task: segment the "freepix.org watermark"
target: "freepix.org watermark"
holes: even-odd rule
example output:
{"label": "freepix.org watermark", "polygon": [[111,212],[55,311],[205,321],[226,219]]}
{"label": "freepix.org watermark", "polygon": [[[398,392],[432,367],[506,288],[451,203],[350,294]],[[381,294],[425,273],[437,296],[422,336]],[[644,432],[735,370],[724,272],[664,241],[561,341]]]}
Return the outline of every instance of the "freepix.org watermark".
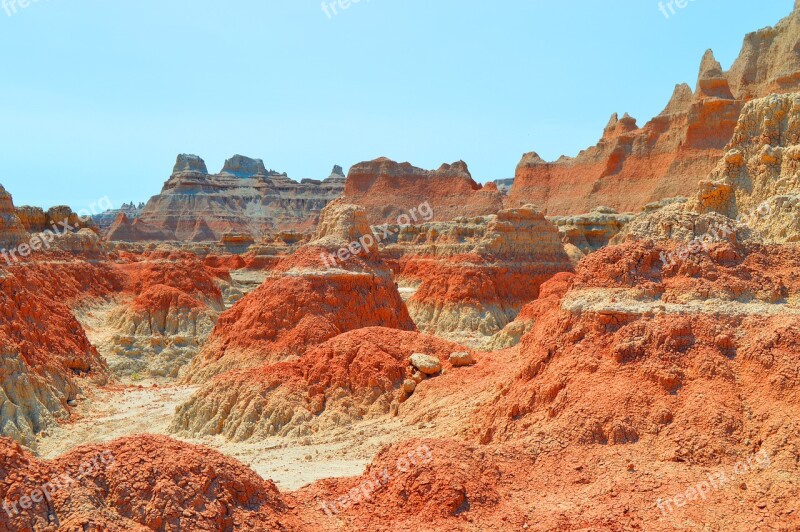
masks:
{"label": "freepix.org watermark", "polygon": [[115,458],[111,451],[106,450],[82,462],[79,467],[77,480],[67,473],[62,474],[49,480],[43,484],[27,493],[15,499],[8,496],[3,502],[2,506],[8,517],[14,517],[46,501],[49,507],[52,502],[54,494],[62,490],[70,488],[85,477],[89,476],[114,463]]}
{"label": "freepix.org watermark", "polygon": [[[371,249],[392,236],[396,233],[396,229],[387,224],[371,227],[371,233],[365,234],[357,241],[351,242],[348,246],[340,248],[337,252],[331,254],[321,253],[321,259],[326,268],[330,269],[338,267],[339,263],[343,263],[355,256],[362,254],[369,254]],[[434,212],[430,204],[426,201],[417,207],[412,208],[405,214],[401,214],[397,219],[397,224],[400,228],[424,221],[427,222],[433,220]]]}
{"label": "freepix.org watermark", "polygon": [[739,478],[751,473],[762,471],[772,464],[769,454],[763,450],[737,463],[728,474],[723,468],[707,475],[707,479],[689,487],[683,492],[669,497],[657,499],[656,506],[664,517],[683,507],[694,502],[705,501],[711,491],[724,489]]}
{"label": "freepix.org watermark", "polygon": [[412,469],[424,466],[432,462],[433,458],[432,451],[428,446],[424,444],[400,457],[395,464],[396,472],[389,472],[387,467],[381,471],[373,470],[370,477],[351,489],[347,494],[343,495],[334,501],[321,502],[319,507],[327,516],[331,517],[347,510],[362,501],[370,501],[374,493],[383,489],[394,479],[401,474],[408,472]]}
{"label": "freepix.org watermark", "polygon": [[0,3],[4,12],[10,17],[18,13],[19,10],[27,8],[33,4],[43,0],[3,0]]}
{"label": "freepix.org watermark", "polygon": [[322,10],[329,19],[330,19],[339,14],[340,10],[347,10],[354,4],[358,4],[362,2],[368,2],[371,0],[323,0],[321,6]]}
{"label": "freepix.org watermark", "polygon": [[678,13],[676,9],[685,9],[690,3],[696,0],[668,0],[666,1],[659,1],[658,8],[667,19]]}

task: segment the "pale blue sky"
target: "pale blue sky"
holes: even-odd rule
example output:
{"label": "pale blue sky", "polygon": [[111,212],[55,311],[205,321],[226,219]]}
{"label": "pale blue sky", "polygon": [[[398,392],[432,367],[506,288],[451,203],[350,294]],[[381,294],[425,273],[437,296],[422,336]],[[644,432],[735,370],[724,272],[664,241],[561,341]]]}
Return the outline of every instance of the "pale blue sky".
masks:
{"label": "pale blue sky", "polygon": [[263,158],[267,167],[286,172],[293,178],[326,178],[333,164],[349,165],[383,155],[430,169],[463,158],[478,181],[510,177],[523,152],[535,150],[548,159],[574,154],[598,140],[611,112],[629,112],[642,124],[663,109],[676,82],[694,83],[702,53],[711,47],[726,69],[738,53],[745,33],[773,24],[791,11],[794,0],[694,0],[667,19],[654,0],[582,1],[500,0],[363,0],[329,19],[318,0],[33,0],[10,17],[0,8],[0,49],[4,50],[0,83],[0,181],[14,196],[16,204],[52,205],[65,202],[78,210],[107,195],[115,204],[130,200],[145,201],[161,189],[179,152],[200,154],[214,172],[234,153]]}

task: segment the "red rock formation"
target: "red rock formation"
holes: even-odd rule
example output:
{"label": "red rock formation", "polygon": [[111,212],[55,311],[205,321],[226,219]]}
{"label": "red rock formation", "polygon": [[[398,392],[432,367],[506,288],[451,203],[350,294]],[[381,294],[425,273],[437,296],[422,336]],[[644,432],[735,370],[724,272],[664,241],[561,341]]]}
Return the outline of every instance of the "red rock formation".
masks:
{"label": "red rock formation", "polygon": [[[497,215],[482,218],[462,219],[446,223],[425,224],[399,232],[398,243],[385,250],[387,254],[403,254],[394,265],[400,284],[417,289],[407,302],[412,317],[421,330],[475,347],[484,347],[488,339],[513,320],[523,305],[537,297],[540,285],[555,273],[573,269],[560,240],[558,232],[533,206],[518,209],[501,210]],[[414,245],[400,245],[400,240],[413,239]]]}
{"label": "red rock formation", "polygon": [[205,348],[193,362],[189,372],[191,382],[203,382],[213,375],[235,368],[252,367],[268,361],[275,362],[293,355],[301,355],[308,348],[349,330],[372,326],[381,326],[409,330],[415,329],[388,270],[352,259],[345,270],[327,271],[319,256],[328,249],[311,247],[278,264],[276,273],[221,316]]}
{"label": "red rock formation", "polygon": [[637,128],[635,120],[626,115],[621,120],[614,113],[598,145],[582,152],[575,158],[564,158],[552,163],[545,162],[535,153],[526,154],[518,166],[509,199],[510,204],[532,203],[540,206],[550,215],[563,215],[587,212],[599,206],[607,206],[622,212],[638,210],[646,204],[663,198],[689,194],[694,190],[699,180],[712,170],[732,134],[741,105],[724,88],[717,85],[720,81],[715,75],[718,65],[709,51],[703,59],[696,94],[686,85],[677,86],[670,102],[662,113],[641,128]]}
{"label": "red rock formation", "polygon": [[306,351],[302,358],[277,364],[269,364],[246,370],[229,372],[208,383],[177,411],[171,430],[193,436],[222,434],[235,442],[277,435],[288,436],[306,435],[343,426],[359,419],[387,414],[406,398],[402,388],[404,381],[412,378],[414,370],[409,363],[409,356],[416,351],[438,357],[447,371],[452,368],[447,359],[451,353],[465,350],[459,345],[415,332],[376,327],[367,327],[344,333]]}
{"label": "red rock formation", "polygon": [[[414,167],[408,163],[397,163],[386,158],[355,164],[349,171],[343,197],[346,202],[364,207],[369,224],[396,224],[451,220],[460,216],[476,216],[494,214],[503,208],[503,196],[496,188],[484,189],[472,179],[466,164],[462,161],[449,165],[445,164],[435,171],[429,171]],[[402,216],[410,217],[408,222],[397,220]],[[420,206],[427,202],[426,208],[420,212]]]}
{"label": "red rock formation", "polygon": [[800,89],[800,11],[796,10],[776,26],[747,36],[740,55],[729,72],[725,74],[709,50],[703,59],[695,93],[685,85],[679,85],[664,112],[639,129],[628,115],[619,120],[614,114],[598,145],[581,152],[576,158],[563,158],[549,164],[534,153],[524,155],[518,167],[509,199],[510,205],[537,204],[551,216],[582,213],[603,205],[622,211],[635,211],[654,201],[675,196],[688,196],[694,193],[700,180],[711,172],[731,138],[742,106],[745,101],[775,92],[788,92]]}
{"label": "red rock formation", "polygon": [[[87,338],[83,329],[73,316],[69,308],[58,300],[50,297],[35,288],[27,289],[25,281],[13,273],[0,270],[0,345],[3,351],[0,372],[0,423],[3,435],[11,437],[27,445],[35,446],[35,435],[60,420],[69,419],[70,407],[77,398],[86,379],[90,378],[99,383],[104,383],[107,378],[107,370],[104,362]],[[49,282],[39,278],[39,283]]]}
{"label": "red rock formation", "polygon": [[339,249],[344,249],[352,243],[347,238],[359,239],[368,227],[360,209],[336,201],[324,210],[316,240],[290,256],[280,260],[264,283],[221,316],[206,346],[189,368],[188,379],[193,382],[203,382],[212,376],[236,368],[248,368],[302,354],[309,348],[349,330],[374,326],[411,330],[415,327],[399,294],[390,271],[370,251],[337,261],[331,258]]}
{"label": "red rock formation", "polygon": [[[7,512],[0,512],[0,529],[25,531],[86,530],[126,531],[131,530],[186,530],[209,531],[232,530],[298,530],[298,523],[272,482],[262,480],[252,471],[234,460],[207,449],[156,436],[137,436],[98,446],[80,447],[52,462],[40,462],[6,439],[0,439],[0,454],[4,458],[0,471],[0,498],[7,503]],[[27,510],[19,504],[23,497],[27,498]],[[47,487],[50,496],[44,498],[43,487]],[[40,502],[31,502],[31,496],[36,496]]]}

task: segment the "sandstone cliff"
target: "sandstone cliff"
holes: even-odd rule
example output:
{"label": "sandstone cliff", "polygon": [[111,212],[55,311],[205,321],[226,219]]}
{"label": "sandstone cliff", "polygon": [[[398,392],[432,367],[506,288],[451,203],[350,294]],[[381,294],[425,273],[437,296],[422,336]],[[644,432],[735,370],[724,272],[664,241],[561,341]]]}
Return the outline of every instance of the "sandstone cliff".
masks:
{"label": "sandstone cliff", "polygon": [[0,248],[10,248],[27,240],[28,236],[23,224],[18,217],[14,207],[11,195],[0,185]]}
{"label": "sandstone cliff", "polygon": [[300,183],[291,180],[286,175],[267,169],[262,161],[237,155],[228,160],[219,174],[209,174],[204,161],[195,155],[179,155],[171,176],[164,186],[161,193],[148,201],[138,218],[132,221],[125,213],[120,213],[109,229],[107,239],[115,241],[170,240],[199,242],[220,240],[225,233],[247,233],[257,238],[276,230],[313,227],[319,212],[328,202],[340,195],[344,186],[340,169],[324,181],[306,180]]}
{"label": "sandstone cliff", "polygon": [[511,205],[533,203],[544,209],[548,215],[563,215],[587,212],[603,204],[620,211],[636,211],[651,202],[666,198],[693,194],[699,181],[712,171],[732,137],[742,106],[746,101],[773,93],[800,91],[800,10],[795,9],[792,14],[775,26],[747,36],[740,55],[729,72],[725,73],[710,51],[703,57],[695,91],[686,85],[678,85],[669,103],[663,112],[641,128],[627,115],[621,119],[613,115],[599,143],[573,158],[564,157],[554,162],[546,162],[534,153],[524,155],[517,169],[509,201]]}
{"label": "sandstone cliff", "polygon": [[349,203],[364,207],[369,224],[397,224],[401,216],[409,216],[412,211],[416,212],[420,205],[427,202],[433,210],[432,218],[424,221],[446,221],[462,216],[477,216],[493,214],[503,208],[503,194],[495,187],[482,187],[473,180],[464,161],[442,165],[438,170],[432,171],[417,168],[408,163],[398,163],[386,158],[355,164],[349,171],[343,197]]}

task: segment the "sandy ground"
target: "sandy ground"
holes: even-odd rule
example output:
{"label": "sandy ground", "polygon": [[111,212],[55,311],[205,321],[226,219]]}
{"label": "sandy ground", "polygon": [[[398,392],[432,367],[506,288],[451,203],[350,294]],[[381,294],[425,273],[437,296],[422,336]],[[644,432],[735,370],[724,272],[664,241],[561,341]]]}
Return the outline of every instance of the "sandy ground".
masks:
{"label": "sandy ground", "polygon": [[[197,439],[177,438],[187,442],[208,446],[235,458],[249,466],[265,479],[271,479],[283,490],[295,490],[320,479],[360,475],[381,447],[398,439],[398,433],[404,432],[401,421],[384,419],[361,422],[322,436],[297,440],[279,438],[243,443],[231,443],[220,437]],[[77,408],[78,420],[52,430],[39,440],[39,455],[45,458],[54,458],[80,445],[103,442],[142,433],[172,435],[167,431],[176,407],[188,399],[196,390],[196,386],[165,386],[131,387],[113,386],[97,390],[81,402]]]}

